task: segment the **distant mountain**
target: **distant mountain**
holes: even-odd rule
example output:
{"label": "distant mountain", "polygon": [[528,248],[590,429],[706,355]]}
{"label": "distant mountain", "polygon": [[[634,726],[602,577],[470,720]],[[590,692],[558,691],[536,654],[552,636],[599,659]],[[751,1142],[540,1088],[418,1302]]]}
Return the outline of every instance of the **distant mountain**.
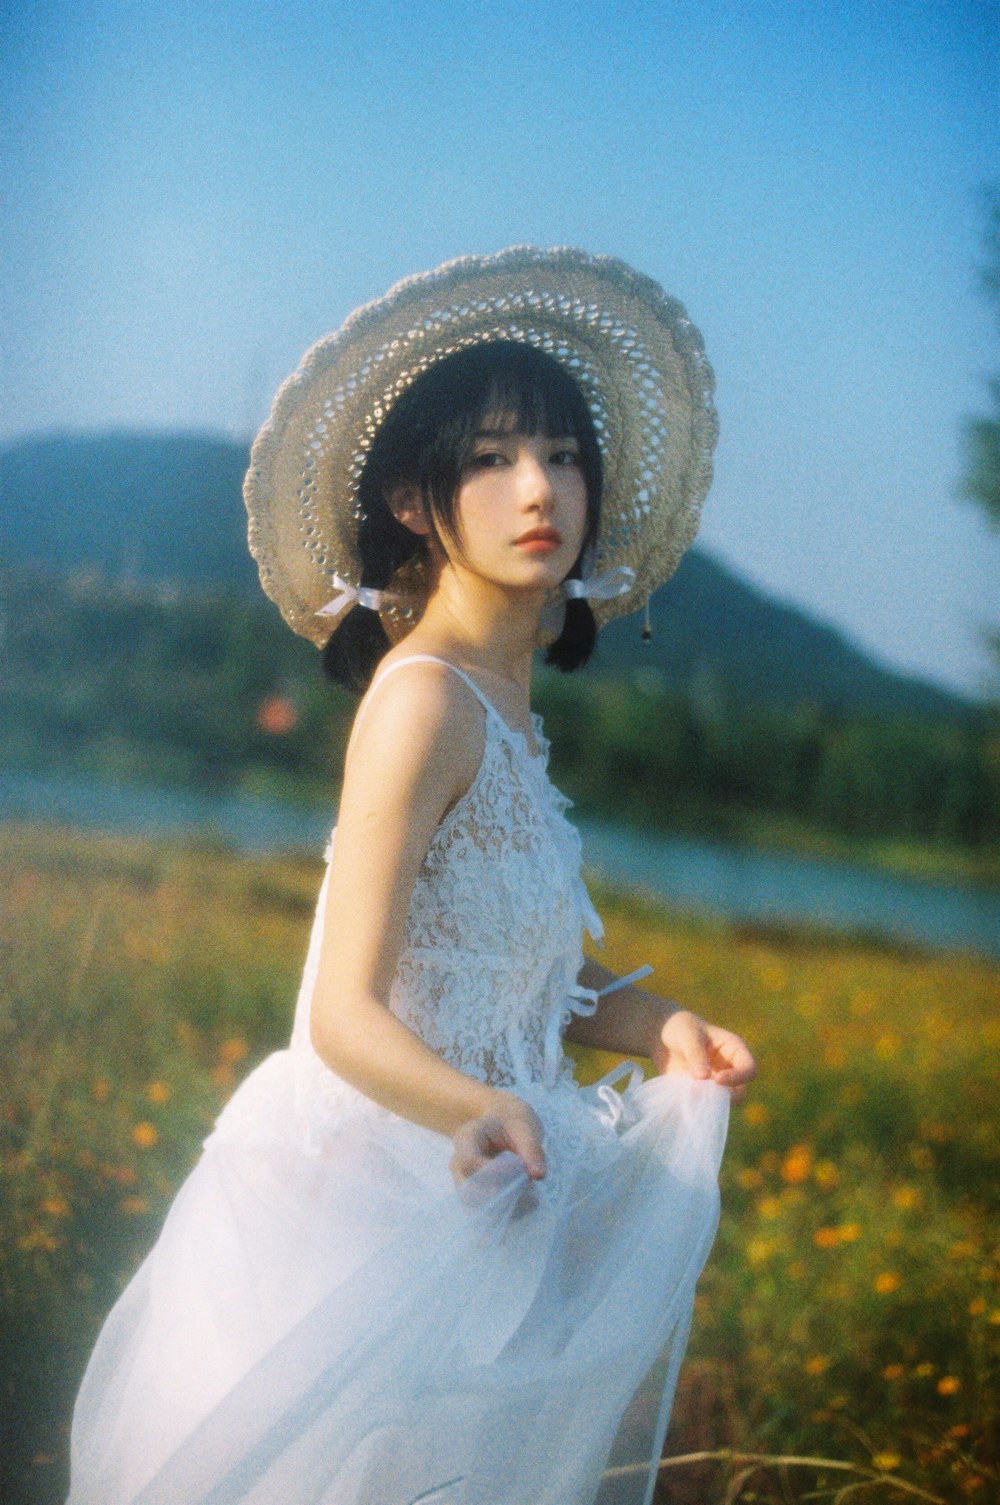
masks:
{"label": "distant mountain", "polygon": [[[225,439],[183,434],[114,433],[101,436],[51,435],[0,446],[0,564],[41,564],[68,572],[91,564],[111,577],[251,589],[256,585],[256,569],[246,550],[246,519],[240,490],[248,456],[245,446]],[[823,709],[950,719],[967,715],[974,707],[960,697],[881,666],[838,631],[756,589],[700,549],[691,550],[673,580],[652,602],[652,642],[643,644],[636,616],[612,623],[601,635],[596,666],[637,671],[710,704],[721,698],[795,706],[806,703]]]}

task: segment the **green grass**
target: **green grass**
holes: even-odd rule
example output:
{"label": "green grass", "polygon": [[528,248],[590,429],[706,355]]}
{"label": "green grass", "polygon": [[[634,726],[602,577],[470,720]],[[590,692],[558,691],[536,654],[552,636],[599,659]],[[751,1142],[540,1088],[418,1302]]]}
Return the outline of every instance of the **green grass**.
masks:
{"label": "green grass", "polygon": [[[999,1135],[996,1101],[1000,968],[975,960],[697,922],[610,891],[598,896],[610,935],[603,960],[621,971],[649,959],[660,988],[751,1039],[763,1068],[747,1109],[735,1112],[723,1175],[723,1225],[702,1283],[670,1441],[673,1453],[736,1451],[826,1457],[895,1476],[941,1500],[990,1500],[997,1489],[997,1378],[1000,1319],[996,1233]],[[48,1505],[63,1498],[69,1413],[80,1373],[102,1317],[152,1241],[173,1194],[237,1078],[287,1037],[319,875],[317,863],[240,859],[221,851],[12,826],[0,827],[0,999],[0,1059],[4,1082],[0,1123],[0,1497],[14,1505]],[[828,1499],[853,1478],[817,1468],[767,1468],[745,1479],[741,1501]],[[692,1505],[722,1501],[733,1464],[705,1462],[666,1471],[663,1498]],[[865,1484],[863,1501],[907,1498],[886,1482]],[[580,1072],[596,1076],[608,1063],[581,1053]]]}

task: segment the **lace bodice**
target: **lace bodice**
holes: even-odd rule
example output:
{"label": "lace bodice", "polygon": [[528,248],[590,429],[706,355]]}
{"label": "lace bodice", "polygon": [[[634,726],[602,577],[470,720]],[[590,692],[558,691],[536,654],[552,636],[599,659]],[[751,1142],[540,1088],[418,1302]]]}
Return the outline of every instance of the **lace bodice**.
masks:
{"label": "lace bodice", "polygon": [[[532,719],[540,753],[533,756],[524,735],[510,728],[475,683],[452,665],[485,709],[485,745],[480,767],[468,790],[440,823],[418,874],[406,921],[404,942],[390,996],[391,1010],[444,1059],[468,1074],[495,1085],[552,1083],[571,1074],[562,1052],[561,1034],[575,996],[583,928],[599,937],[601,928],[580,876],[581,840],[564,814],[569,802],[549,782],[546,745],[537,716]],[[327,882],[323,883],[291,1042],[309,1081],[308,1092],[328,1096],[344,1086],[316,1057],[309,1040],[309,1012],[318,963]],[[383,675],[426,655],[397,660]]]}

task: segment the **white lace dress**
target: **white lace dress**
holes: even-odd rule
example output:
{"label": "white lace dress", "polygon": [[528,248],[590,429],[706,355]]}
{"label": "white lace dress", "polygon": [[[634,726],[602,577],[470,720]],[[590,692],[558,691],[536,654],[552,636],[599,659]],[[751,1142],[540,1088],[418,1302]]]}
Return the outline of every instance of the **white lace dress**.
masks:
{"label": "white lace dress", "polygon": [[457,1194],[449,1173],[451,1142],[374,1104],[324,1067],[309,1043],[309,1010],[318,965],[327,883],[321,888],[290,1047],[265,1059],[234,1094],[167,1217],[161,1236],[105,1324],[84,1379],[73,1420],[71,1505],[520,1505],[647,1505],[688,1329],[695,1284],[714,1235],[728,1099],[723,1089],[679,1075],[578,1088],[560,1041],[569,1013],[594,1007],[577,985],[583,928],[601,931],[580,877],[580,841],[539,757],[463,675],[485,710],[485,751],[474,782],[437,830],[415,886],[391,1000],[392,1010],[450,1063],[479,1079],[512,1087],[534,1107],[544,1126],[548,1174],[532,1185],[513,1155],[503,1155]]}

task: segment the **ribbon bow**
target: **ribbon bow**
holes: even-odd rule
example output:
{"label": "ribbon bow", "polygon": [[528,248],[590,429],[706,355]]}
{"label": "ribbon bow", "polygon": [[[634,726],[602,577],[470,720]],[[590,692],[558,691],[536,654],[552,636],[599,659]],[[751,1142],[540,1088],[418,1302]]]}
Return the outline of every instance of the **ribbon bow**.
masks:
{"label": "ribbon bow", "polygon": [[401,598],[388,592],[368,587],[355,587],[335,573],[332,579],[332,583],[339,593],[316,612],[317,616],[337,617],[349,603],[355,602],[361,606],[374,611],[380,611],[384,605],[396,602]]}
{"label": "ribbon bow", "polygon": [[[650,975],[654,970],[651,965],[647,964],[597,990],[587,989],[578,984],[570,988],[562,1005],[552,1010],[548,1018],[543,1045],[544,1078],[550,1085],[555,1082],[562,1051],[562,1030],[570,1021],[573,1014],[583,1017],[591,1017],[596,1010],[599,1002],[606,995],[637,982]],[[604,1085],[608,1078],[604,1078],[598,1086]]]}
{"label": "ribbon bow", "polygon": [[569,579],[564,582],[565,593],[568,598],[610,600],[627,593],[633,587],[636,577],[635,571],[630,566],[614,566],[600,573],[586,576],[581,579]]}

